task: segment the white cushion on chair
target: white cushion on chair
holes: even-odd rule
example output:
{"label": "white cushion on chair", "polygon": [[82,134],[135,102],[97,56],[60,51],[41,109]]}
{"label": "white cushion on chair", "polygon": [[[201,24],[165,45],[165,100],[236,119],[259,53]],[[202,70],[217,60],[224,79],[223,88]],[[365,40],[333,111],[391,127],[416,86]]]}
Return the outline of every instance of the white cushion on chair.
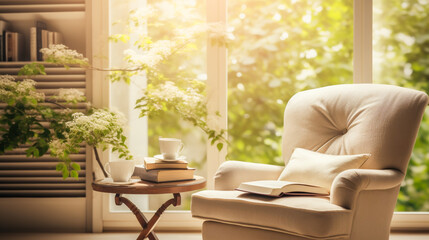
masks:
{"label": "white cushion on chair", "polygon": [[291,158],[278,179],[286,181],[297,182],[320,186],[330,190],[333,182],[336,176],[343,171],[350,169],[360,168],[370,156],[370,154],[342,155],[333,155],[320,153],[300,148],[296,148],[292,154]]}
{"label": "white cushion on chair", "polygon": [[350,232],[352,217],[352,211],[330,203],[329,198],[325,197],[317,197],[299,196],[275,198],[234,191],[219,191],[207,190],[192,195],[191,214],[196,217],[213,220],[221,222],[272,230],[300,236],[306,236],[320,238],[324,238],[336,236],[345,236]]}

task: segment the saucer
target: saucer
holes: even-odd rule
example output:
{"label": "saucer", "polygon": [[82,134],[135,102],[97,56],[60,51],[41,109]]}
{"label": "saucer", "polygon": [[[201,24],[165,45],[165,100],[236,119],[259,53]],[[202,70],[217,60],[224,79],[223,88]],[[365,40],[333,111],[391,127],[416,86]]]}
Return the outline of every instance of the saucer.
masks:
{"label": "saucer", "polygon": [[153,156],[157,159],[168,162],[173,162],[185,160],[187,158],[184,156],[179,156],[178,158],[174,159],[164,159],[164,156],[161,154]]}
{"label": "saucer", "polygon": [[130,185],[132,184],[140,181],[140,179],[130,179],[129,181],[125,182],[114,182],[112,178],[108,177],[110,178],[106,178],[99,182],[103,184],[114,185]]}

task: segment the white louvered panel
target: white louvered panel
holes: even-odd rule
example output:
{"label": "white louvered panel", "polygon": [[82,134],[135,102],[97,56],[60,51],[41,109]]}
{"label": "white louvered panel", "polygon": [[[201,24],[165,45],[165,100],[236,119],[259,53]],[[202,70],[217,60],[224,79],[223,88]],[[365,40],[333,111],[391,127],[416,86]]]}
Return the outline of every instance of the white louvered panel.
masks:
{"label": "white louvered panel", "polygon": [[[19,148],[26,148],[31,146],[31,144],[21,144],[20,143]],[[80,148],[85,148],[86,146],[86,144],[85,143],[81,143],[80,145],[79,143]]]}
{"label": "white louvered panel", "polygon": [[[59,172],[54,169],[52,170],[0,170],[0,177],[60,177],[62,176],[61,172]],[[85,177],[85,171],[79,171],[79,178],[84,177]],[[62,181],[58,182],[61,183],[61,182]]]}
{"label": "white louvered panel", "polygon": [[[83,108],[77,108],[72,111],[74,112],[80,112],[85,113],[87,109],[82,107]],[[59,113],[59,112],[64,111],[64,109],[59,107],[57,108],[56,109],[55,107],[54,112]],[[5,110],[0,108],[0,114],[4,114],[5,112]],[[41,120],[41,117],[36,116],[36,119]],[[3,125],[2,127],[4,127]]]}
{"label": "white louvered panel", "polygon": [[85,191],[84,189],[82,190],[1,190],[0,193],[0,197],[80,197],[85,196]]}
{"label": "white louvered panel", "polygon": [[[48,128],[50,125],[50,123],[48,122],[40,122],[40,123],[43,127]],[[41,129],[41,127],[37,125],[35,125],[31,127],[32,130],[39,129]],[[5,127],[5,125],[0,125],[1,127]],[[2,112],[1,114],[3,114]]]}
{"label": "white louvered panel", "polygon": [[0,190],[61,190],[76,189],[78,190],[84,188],[85,183],[50,183],[52,184],[46,183],[36,183],[28,184],[4,183],[0,183]]}
{"label": "white louvered panel", "polygon": [[37,88],[35,89],[50,89],[67,88],[85,88],[85,82],[37,82],[35,87]]}
{"label": "white louvered panel", "polygon": [[[56,162],[35,162],[37,161],[29,163],[30,162],[0,162],[0,169],[5,170],[50,170],[55,169],[58,163]],[[86,168],[86,164],[84,163],[79,163],[80,166],[82,170]]]}
{"label": "white louvered panel", "polygon": [[[17,148],[13,150],[9,151],[7,151],[6,150],[5,155],[26,155],[26,150],[28,149],[23,147],[21,148]],[[80,148],[78,153],[81,154],[85,154],[85,150],[87,149],[84,148]],[[50,153],[50,149],[47,153],[48,154]]]}
{"label": "white louvered panel", "polygon": [[[73,67],[68,69],[62,68],[46,68],[45,71],[47,75],[43,75],[49,77],[51,75],[85,75],[85,70],[86,69]],[[0,68],[0,74],[4,74],[13,75],[17,74],[19,72],[20,68],[16,68],[12,66],[3,67],[5,66],[1,67]],[[31,78],[35,77],[40,78],[39,76],[28,77],[20,76],[18,77],[27,78]],[[3,62],[2,65],[4,64]]]}
{"label": "white louvered panel", "polygon": [[[75,104],[73,103],[57,102],[63,106],[70,108],[77,109],[86,109],[87,105],[86,103],[77,103]],[[55,104],[51,103],[41,103],[40,105],[44,106],[48,106],[53,109],[63,109],[63,108]],[[4,113],[4,110],[1,110],[2,109],[6,107],[8,105],[5,103],[0,103],[0,109],[0,113]]]}
{"label": "white louvered panel", "polygon": [[64,179],[61,177],[0,177],[0,183],[28,183],[32,184],[37,183],[53,183],[57,184],[70,183],[85,183],[85,179],[81,177],[79,177],[79,179],[70,178]]}
{"label": "white louvered panel", "polygon": [[20,80],[27,79],[31,79],[37,82],[56,82],[60,81],[69,82],[84,82],[85,80],[85,76],[84,74],[80,74],[78,75],[40,75],[28,77],[29,76],[22,76],[10,75],[13,76],[15,79]]}
{"label": "white louvered panel", "polygon": [[[86,2],[83,0],[61,0],[61,2],[60,2],[57,0],[37,0],[37,4],[60,4],[58,3],[65,4],[73,4],[80,3],[82,4]],[[23,5],[34,4],[35,0],[2,0],[1,2],[0,0],[0,5]]]}
{"label": "white louvered panel", "polygon": [[[86,109],[88,105],[87,103],[81,103],[83,102],[75,103],[70,103],[60,102],[61,101],[57,102],[63,106],[70,108],[77,109]],[[63,108],[55,104],[51,103],[41,103],[41,105],[46,106],[48,106],[52,108],[53,109],[61,109]]]}
{"label": "white louvered panel", "polygon": [[[53,162],[58,162],[58,159],[47,154],[41,157],[37,158],[28,158],[23,154],[21,155],[0,155],[0,163],[3,162]],[[83,154],[70,154],[70,159],[73,161],[80,162],[84,162],[87,155]]]}
{"label": "white louvered panel", "polygon": [[0,5],[0,13],[28,13],[49,12],[83,12],[85,9],[85,4],[57,4],[53,5],[49,4],[32,4],[30,5],[8,5],[4,6]]}
{"label": "white louvered panel", "polygon": [[[59,89],[38,89],[38,91],[43,93],[47,96],[58,95]],[[85,95],[86,95],[86,93],[85,88],[74,88],[80,91]]]}
{"label": "white louvered panel", "polygon": [[[78,153],[70,155],[71,160],[78,163],[81,167],[78,180],[70,178],[63,180],[61,172],[55,170],[59,160],[50,156],[49,152],[39,158],[30,158],[26,157],[26,151],[32,144],[25,144],[0,156],[0,197],[85,197],[85,188],[86,148],[85,144],[81,144]],[[53,95],[57,95],[60,88],[66,89],[71,88],[77,89],[85,94],[86,92],[86,80],[85,69],[78,67],[72,67],[68,69],[53,65],[49,65],[44,64],[47,75],[29,76],[16,76],[19,69],[29,62],[8,62],[0,64],[0,74],[9,74],[19,81],[28,78],[33,79],[36,83],[36,87],[37,91],[44,93],[47,100],[58,100],[52,99]],[[86,103],[68,104],[64,102],[59,103],[80,112],[86,111]],[[61,111],[61,108],[51,103],[42,103],[42,105],[49,106],[57,111]],[[4,109],[7,105],[0,102],[0,114],[4,113]],[[48,122],[42,122],[42,125],[49,126]]]}

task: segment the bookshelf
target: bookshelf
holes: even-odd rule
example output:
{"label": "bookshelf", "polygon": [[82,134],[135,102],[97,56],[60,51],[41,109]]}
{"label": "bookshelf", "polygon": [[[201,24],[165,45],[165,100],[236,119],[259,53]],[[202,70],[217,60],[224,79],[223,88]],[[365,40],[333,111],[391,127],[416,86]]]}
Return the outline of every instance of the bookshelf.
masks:
{"label": "bookshelf", "polygon": [[[85,32],[86,22],[85,1],[82,0],[72,4],[60,4],[61,0],[50,4],[38,4],[39,1],[31,1],[32,4],[21,5],[13,4],[13,5],[0,2],[0,19],[9,22],[10,26],[10,31],[21,33],[24,35],[25,49],[26,54],[24,60],[30,60],[30,28],[35,26],[35,21],[41,21],[47,24],[47,30],[62,33],[65,45],[85,55],[86,51],[85,45],[86,41],[86,30]],[[21,1],[17,0],[16,2],[29,2],[27,1]],[[40,1],[43,3],[47,1]]]}
{"label": "bookshelf", "polygon": [[[25,158],[25,146],[0,157],[0,204],[2,213],[0,217],[0,231],[56,231],[79,232],[92,231],[92,190],[90,186],[92,182],[92,151],[83,144],[80,150],[73,158],[80,164],[83,169],[79,174],[79,180],[63,180],[59,172],[54,171],[57,160],[47,155],[39,159]],[[103,0],[1,0],[0,5],[0,19],[10,23],[10,31],[23,33],[26,51],[23,61],[15,62],[0,62],[0,74],[7,74],[12,75],[19,79],[17,73],[21,67],[30,62],[30,28],[35,26],[35,21],[41,21],[47,24],[47,30],[61,33],[63,37],[63,44],[83,54],[91,60],[92,52],[92,34],[93,12]],[[36,81],[38,91],[44,92],[48,98],[62,88],[75,88],[84,92],[88,100],[92,101],[92,72],[78,67],[73,67],[68,70],[59,66],[45,64],[47,75],[30,77]],[[76,107],[84,112],[85,105],[80,103]],[[8,216],[15,216],[11,220]],[[0,103],[0,111],[3,106]]]}

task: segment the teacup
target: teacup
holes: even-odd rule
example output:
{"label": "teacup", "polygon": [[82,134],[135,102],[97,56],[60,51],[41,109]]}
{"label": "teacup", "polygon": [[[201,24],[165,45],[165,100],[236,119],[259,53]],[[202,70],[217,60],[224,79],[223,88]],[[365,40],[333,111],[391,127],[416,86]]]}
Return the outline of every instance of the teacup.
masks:
{"label": "teacup", "polygon": [[184,145],[180,139],[172,138],[166,138],[160,137],[159,140],[160,151],[164,159],[177,159],[179,156],[184,147]]}
{"label": "teacup", "polygon": [[134,171],[135,163],[134,161],[126,160],[121,160],[119,161],[114,161],[106,163],[105,168],[106,172],[110,175],[114,182],[128,182],[130,179]]}

